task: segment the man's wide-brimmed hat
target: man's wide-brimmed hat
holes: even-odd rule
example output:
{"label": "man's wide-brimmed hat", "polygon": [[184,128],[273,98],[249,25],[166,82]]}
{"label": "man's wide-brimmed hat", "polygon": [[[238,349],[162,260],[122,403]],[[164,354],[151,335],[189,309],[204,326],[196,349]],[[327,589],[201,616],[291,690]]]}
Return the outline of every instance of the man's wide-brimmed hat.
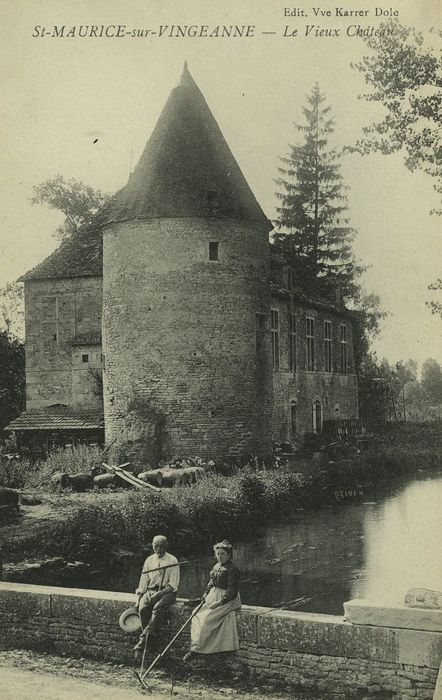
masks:
{"label": "man's wide-brimmed hat", "polygon": [[119,625],[121,629],[125,632],[132,633],[138,633],[141,629],[141,624],[137,609],[136,607],[130,607],[123,612],[120,616],[119,621]]}

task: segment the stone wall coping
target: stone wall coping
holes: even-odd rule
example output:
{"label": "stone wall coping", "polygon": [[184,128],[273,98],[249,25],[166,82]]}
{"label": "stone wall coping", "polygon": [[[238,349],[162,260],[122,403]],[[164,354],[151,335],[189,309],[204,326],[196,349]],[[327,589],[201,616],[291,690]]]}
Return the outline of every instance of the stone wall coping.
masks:
{"label": "stone wall coping", "polygon": [[[237,618],[240,643],[239,656],[233,661],[236,669],[252,673],[258,684],[268,678],[281,680],[289,687],[314,689],[318,692],[330,690],[326,697],[384,697],[384,692],[403,698],[431,698],[442,657],[442,632],[402,629],[370,624],[353,624],[341,617],[244,605]],[[100,659],[120,664],[132,661],[132,648],[135,638],[134,634],[126,634],[118,627],[118,618],[123,610],[134,603],[135,595],[124,592],[100,591],[4,582],[0,582],[0,635],[7,648],[34,649],[56,654],[65,654],[70,657]],[[192,610],[185,599],[179,598],[171,613],[170,625],[164,636],[168,638],[189,618]],[[188,632],[171,654],[178,665],[188,644]],[[365,609],[369,601],[353,601],[353,610]],[[441,669],[437,683],[436,698],[442,687]],[[374,610],[383,610],[378,601]],[[403,612],[399,605],[395,612]]]}
{"label": "stone wall coping", "polygon": [[353,625],[358,625],[419,630],[419,631],[442,632],[442,609],[416,608],[406,607],[404,603],[393,604],[384,602],[365,599],[355,599],[344,603],[345,619]]}
{"label": "stone wall coping", "polygon": [[94,599],[127,603],[132,606],[136,600],[135,595],[124,592],[117,592],[86,589],[68,588],[62,587],[38,585],[9,582],[0,582],[0,596],[2,592],[31,593],[37,596],[48,596],[53,595],[89,599]]}
{"label": "stone wall coping", "polygon": [[[395,619],[390,618],[390,625],[374,623],[372,618],[369,624],[353,624],[342,617],[313,613],[290,611],[244,605],[238,617],[238,626],[242,645],[246,648],[249,643],[266,653],[310,655],[314,657],[334,657],[392,664],[401,664],[438,669],[442,659],[442,632],[393,626]],[[43,619],[43,628],[52,619],[56,625],[72,623],[77,635],[82,628],[89,635],[93,628],[108,625],[119,636],[118,618],[122,611],[135,604],[135,595],[125,592],[100,591],[4,582],[0,582],[0,619],[12,616],[18,629],[25,629],[30,618],[37,624],[39,619]],[[190,616],[191,608],[185,608],[185,599],[178,599],[176,609],[176,622],[180,623]],[[360,611],[369,610],[369,601],[353,601],[347,610]],[[379,604],[372,609],[378,614],[410,612],[410,609],[385,609]],[[100,631],[105,637],[109,633]],[[69,647],[74,641],[66,642]],[[418,610],[425,613],[434,611]]]}
{"label": "stone wall coping", "polygon": [[260,617],[264,616],[270,619],[275,619],[298,620],[304,622],[320,623],[336,625],[337,624],[346,625],[348,624],[343,616],[330,615],[323,613],[315,613],[266,608],[256,608],[253,606],[242,606],[242,610],[252,612]]}

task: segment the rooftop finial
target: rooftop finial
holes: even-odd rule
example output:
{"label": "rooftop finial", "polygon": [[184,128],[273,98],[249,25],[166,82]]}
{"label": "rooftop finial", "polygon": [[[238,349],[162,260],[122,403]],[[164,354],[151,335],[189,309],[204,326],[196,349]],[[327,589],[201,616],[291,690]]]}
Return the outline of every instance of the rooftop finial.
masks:
{"label": "rooftop finial", "polygon": [[188,66],[187,59],[184,63],[183,71],[181,77],[180,83],[181,85],[188,84],[192,81],[192,79]]}

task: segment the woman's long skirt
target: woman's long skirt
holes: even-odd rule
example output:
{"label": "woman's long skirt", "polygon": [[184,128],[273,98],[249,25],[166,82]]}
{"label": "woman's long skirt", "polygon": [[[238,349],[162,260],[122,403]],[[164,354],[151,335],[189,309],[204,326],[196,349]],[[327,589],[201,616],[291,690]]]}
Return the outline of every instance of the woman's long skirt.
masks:
{"label": "woman's long skirt", "polygon": [[208,609],[211,604],[220,600],[225,593],[223,589],[214,587],[209,590],[205,603],[192,620],[191,627],[191,651],[202,654],[210,654],[219,652],[234,651],[239,649],[239,641],[237,629],[236,615],[235,611],[241,609],[241,602],[239,594],[232,600],[213,610]]}

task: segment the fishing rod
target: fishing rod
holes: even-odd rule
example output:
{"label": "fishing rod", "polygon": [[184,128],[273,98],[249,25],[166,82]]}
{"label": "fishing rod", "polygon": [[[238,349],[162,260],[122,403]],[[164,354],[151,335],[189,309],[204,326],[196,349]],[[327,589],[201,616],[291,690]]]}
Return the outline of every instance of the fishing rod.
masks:
{"label": "fishing rod", "polygon": [[190,564],[192,562],[188,561],[181,561],[183,562],[178,562],[176,563],[158,567],[153,569],[145,570],[142,571],[142,574],[149,574],[158,571],[162,571],[169,568],[175,567],[186,564]]}
{"label": "fishing rod", "polygon": [[136,672],[136,676],[141,683],[145,689],[151,692],[149,687],[145,679],[150,672],[160,659],[164,657],[175,642],[192,620],[204,604],[205,601],[201,601],[199,605],[195,608],[190,616],[181,627],[172,639],[163,650],[163,651],[159,653],[146,670],[143,670],[144,662],[144,658],[140,670],[140,672]]}

